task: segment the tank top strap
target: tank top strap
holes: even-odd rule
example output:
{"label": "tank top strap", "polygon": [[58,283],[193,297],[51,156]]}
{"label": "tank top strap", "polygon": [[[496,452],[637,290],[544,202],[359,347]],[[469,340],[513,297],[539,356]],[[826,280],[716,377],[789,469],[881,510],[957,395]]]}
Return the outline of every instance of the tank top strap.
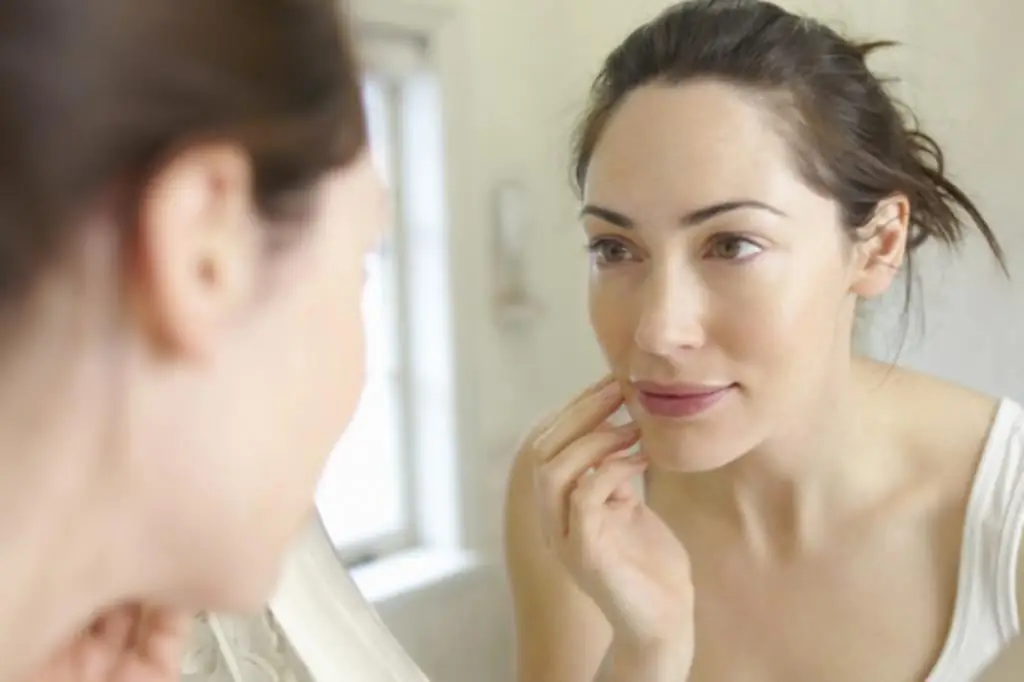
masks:
{"label": "tank top strap", "polygon": [[949,634],[944,649],[927,682],[966,682],[980,674],[1006,644],[1020,632],[1017,602],[1017,571],[1024,521],[1024,409],[1013,400],[1003,399],[999,405],[975,474],[965,515],[956,604]]}

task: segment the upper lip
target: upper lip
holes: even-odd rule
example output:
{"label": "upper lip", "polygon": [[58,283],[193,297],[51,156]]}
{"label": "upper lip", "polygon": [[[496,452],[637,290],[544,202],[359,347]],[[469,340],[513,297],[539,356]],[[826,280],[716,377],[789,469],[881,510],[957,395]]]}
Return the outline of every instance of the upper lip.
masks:
{"label": "upper lip", "polygon": [[651,396],[685,398],[713,394],[729,388],[732,384],[682,383],[664,383],[648,381],[633,381],[633,386],[640,392]]}

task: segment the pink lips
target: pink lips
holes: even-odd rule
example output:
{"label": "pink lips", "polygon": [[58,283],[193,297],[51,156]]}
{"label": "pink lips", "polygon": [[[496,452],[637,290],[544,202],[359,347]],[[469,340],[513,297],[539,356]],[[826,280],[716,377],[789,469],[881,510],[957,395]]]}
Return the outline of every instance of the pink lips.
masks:
{"label": "pink lips", "polygon": [[683,418],[697,416],[714,406],[733,389],[735,385],[661,384],[637,380],[633,385],[637,391],[638,399],[643,408],[650,414],[654,416],[670,418]]}

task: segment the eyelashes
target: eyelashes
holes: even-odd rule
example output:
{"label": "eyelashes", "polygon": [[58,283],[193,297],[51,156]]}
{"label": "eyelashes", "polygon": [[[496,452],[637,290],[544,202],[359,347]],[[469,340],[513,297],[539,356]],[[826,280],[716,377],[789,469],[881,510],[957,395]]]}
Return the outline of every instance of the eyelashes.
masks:
{"label": "eyelashes", "polygon": [[[744,263],[764,252],[766,248],[750,237],[731,233],[721,233],[711,238],[702,251],[702,258],[736,264]],[[596,266],[605,267],[642,260],[644,256],[636,246],[620,238],[604,236],[591,239],[586,248]]]}
{"label": "eyelashes", "polygon": [[761,245],[748,238],[737,235],[726,235],[720,239],[716,240],[709,251],[716,258],[729,261],[745,261],[761,253],[764,249]]}
{"label": "eyelashes", "polygon": [[619,240],[607,237],[602,237],[591,240],[587,246],[587,250],[593,260],[599,265],[607,265],[631,259],[632,255],[629,246],[625,243]]}

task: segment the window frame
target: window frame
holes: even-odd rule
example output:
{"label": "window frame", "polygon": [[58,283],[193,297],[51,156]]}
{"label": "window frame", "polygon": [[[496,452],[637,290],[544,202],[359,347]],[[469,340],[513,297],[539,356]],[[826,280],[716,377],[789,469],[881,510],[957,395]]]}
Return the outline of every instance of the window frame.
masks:
{"label": "window frame", "polygon": [[406,217],[408,184],[406,180],[408,140],[405,122],[407,118],[410,82],[421,69],[430,68],[426,58],[426,43],[414,33],[383,27],[361,26],[356,36],[364,55],[363,80],[373,79],[386,103],[388,144],[386,162],[390,177],[391,218],[384,244],[383,264],[395,309],[385,312],[393,316],[390,325],[396,335],[394,347],[398,354],[394,360],[397,371],[386,380],[393,383],[398,410],[398,464],[401,472],[397,483],[402,501],[402,522],[399,530],[375,535],[358,542],[339,544],[336,550],[343,563],[350,568],[368,564],[424,544],[418,521],[421,502],[418,494],[419,464],[423,458],[417,435],[418,406],[414,350],[416,331],[413,321],[412,289],[415,285],[410,269],[411,235]]}
{"label": "window frame", "polygon": [[[401,112],[393,112],[403,131],[399,170],[402,178],[401,205],[394,208],[397,227],[403,231],[401,246],[407,249],[407,259],[405,299],[409,314],[402,318],[416,338],[401,349],[413,360],[405,364],[400,402],[411,407],[400,423],[408,465],[403,469],[408,533],[339,546],[335,551],[380,595],[395,587],[407,571],[423,572],[422,559],[429,558],[439,566],[465,560],[465,547],[475,520],[464,515],[468,461],[461,454],[463,444],[475,442],[475,405],[461,401],[473,380],[472,361],[456,349],[472,347],[472,337],[466,338],[465,318],[459,313],[478,292],[460,292],[458,305],[454,297],[455,283],[464,279],[465,247],[473,239],[454,240],[464,207],[448,186],[460,169],[471,168],[472,151],[454,131],[468,123],[459,73],[465,61],[462,49],[467,39],[459,10],[430,0],[351,0],[349,27],[367,71],[389,73],[403,85]],[[325,519],[328,526],[343,528],[344,518]]]}

